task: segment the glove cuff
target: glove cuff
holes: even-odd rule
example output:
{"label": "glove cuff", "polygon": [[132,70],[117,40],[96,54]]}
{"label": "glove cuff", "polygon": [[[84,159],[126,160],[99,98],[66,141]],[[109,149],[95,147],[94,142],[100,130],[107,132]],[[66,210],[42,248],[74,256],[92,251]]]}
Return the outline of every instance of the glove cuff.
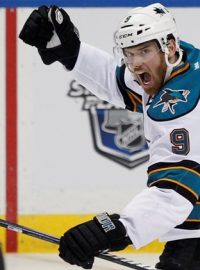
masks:
{"label": "glove cuff", "polygon": [[[112,233],[112,231],[116,229],[116,226],[110,216],[105,212],[105,213],[98,214],[98,215],[94,217],[94,221],[97,222],[97,223],[106,234],[111,233]],[[117,220],[118,218],[119,220],[119,215],[115,214]]]}
{"label": "glove cuff", "polygon": [[110,248],[108,248],[112,251],[115,251],[123,249],[127,246],[132,243],[128,236],[127,238],[126,235],[126,230],[123,224],[119,220],[120,216],[117,214],[109,215],[106,213],[102,213],[93,218],[95,219],[94,220],[100,229],[104,232],[107,237],[108,240],[109,238]]}

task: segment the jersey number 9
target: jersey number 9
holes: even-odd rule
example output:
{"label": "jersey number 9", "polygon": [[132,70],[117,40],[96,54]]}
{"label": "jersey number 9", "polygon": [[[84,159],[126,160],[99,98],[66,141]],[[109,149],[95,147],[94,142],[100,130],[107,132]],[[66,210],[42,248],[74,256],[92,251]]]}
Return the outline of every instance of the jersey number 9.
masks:
{"label": "jersey number 9", "polygon": [[183,155],[187,155],[189,153],[190,149],[189,133],[186,129],[182,128],[180,129],[175,129],[171,132],[170,137],[171,143],[173,144],[172,148],[172,152],[176,154]]}

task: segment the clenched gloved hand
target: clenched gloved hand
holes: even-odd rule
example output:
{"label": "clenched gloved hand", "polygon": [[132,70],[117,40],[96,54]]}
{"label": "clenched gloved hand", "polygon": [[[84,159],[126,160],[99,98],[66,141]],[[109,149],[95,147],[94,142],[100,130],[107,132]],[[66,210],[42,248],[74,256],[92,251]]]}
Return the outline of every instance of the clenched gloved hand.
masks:
{"label": "clenched gloved hand", "polygon": [[126,236],[126,231],[124,226],[119,220],[119,215],[115,214],[109,215],[106,213],[102,213],[104,214],[97,215],[94,219],[74,227],[69,230],[61,237],[59,251],[59,256],[66,262],[80,266],[86,269],[91,269],[93,265],[95,256],[104,251],[115,251],[122,250],[127,247],[131,243],[130,239]]}
{"label": "clenched gloved hand", "polygon": [[78,31],[71,21],[69,16],[63,9],[56,6],[53,6],[49,8],[46,6],[42,6],[33,11],[25,23],[18,37],[28,44],[37,47],[43,62],[48,65],[56,61],[61,62],[68,70],[72,70],[77,60],[80,47],[80,41]]}

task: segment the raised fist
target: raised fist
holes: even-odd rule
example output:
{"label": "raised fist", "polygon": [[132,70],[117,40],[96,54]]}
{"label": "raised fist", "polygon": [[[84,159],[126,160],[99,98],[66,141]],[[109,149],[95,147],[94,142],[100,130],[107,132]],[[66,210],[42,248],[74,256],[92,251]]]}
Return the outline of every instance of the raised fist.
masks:
{"label": "raised fist", "polygon": [[80,47],[80,43],[78,31],[71,21],[69,16],[63,9],[56,6],[52,6],[49,8],[45,6],[42,6],[37,9],[33,11],[27,20],[20,33],[19,38],[23,40],[27,44],[37,47],[43,62],[48,65],[56,61],[61,62],[68,70],[72,70],[77,60]]}
{"label": "raised fist", "polygon": [[19,35],[19,38],[23,40],[26,43],[32,46],[39,48],[45,49],[48,41],[50,41],[53,35],[53,31],[54,29],[52,23],[49,21],[48,16],[49,8],[45,6],[42,6],[37,9],[33,11],[25,23]]}

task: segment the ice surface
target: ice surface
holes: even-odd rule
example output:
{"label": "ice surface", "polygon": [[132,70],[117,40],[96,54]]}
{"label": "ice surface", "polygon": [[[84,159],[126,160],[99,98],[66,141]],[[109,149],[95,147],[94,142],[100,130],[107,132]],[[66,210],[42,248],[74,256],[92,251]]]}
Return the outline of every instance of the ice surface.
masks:
{"label": "ice surface", "polygon": [[[14,253],[14,254],[10,253],[5,255],[6,270],[45,270],[43,269],[52,270],[64,270],[83,269],[76,266],[72,266],[68,264],[63,261],[55,254],[18,254]],[[140,263],[151,266],[154,266],[158,259],[159,254],[148,254],[121,254],[118,256],[127,258],[135,262]],[[97,258],[94,263],[93,270],[117,270],[121,269],[128,270],[128,268],[120,265]]]}

